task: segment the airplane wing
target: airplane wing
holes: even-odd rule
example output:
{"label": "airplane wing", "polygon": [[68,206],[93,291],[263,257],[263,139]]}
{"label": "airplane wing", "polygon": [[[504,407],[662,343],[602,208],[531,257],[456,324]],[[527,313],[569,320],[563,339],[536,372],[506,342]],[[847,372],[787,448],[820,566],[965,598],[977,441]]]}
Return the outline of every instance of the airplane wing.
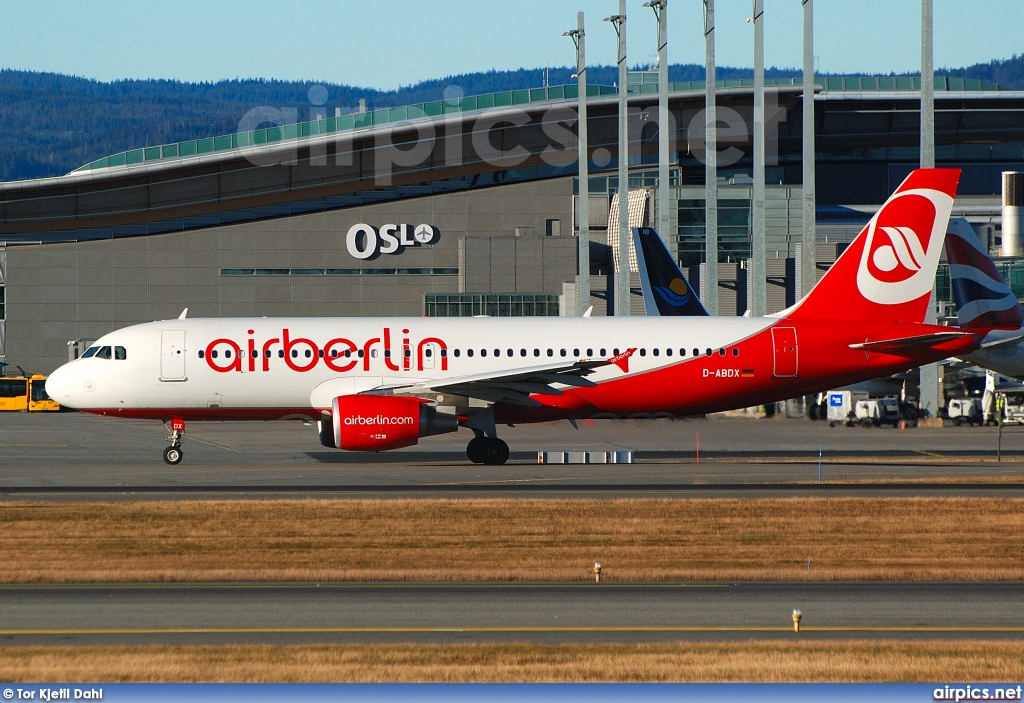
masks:
{"label": "airplane wing", "polygon": [[849,347],[853,349],[861,349],[872,352],[900,354],[902,352],[931,347],[941,343],[972,335],[972,332],[956,331],[950,331],[909,337],[850,344]]}
{"label": "airplane wing", "polygon": [[[502,402],[523,406],[537,406],[542,405],[531,398],[530,394],[547,395],[562,395],[562,390],[555,388],[554,384],[576,387],[591,387],[597,384],[585,377],[599,368],[614,364],[628,373],[628,359],[637,349],[631,348],[615,356],[601,360],[582,360],[570,363],[557,363],[497,372],[442,379],[401,388],[402,394],[445,393],[474,398],[488,402]],[[368,391],[374,393],[387,392],[386,387]]]}

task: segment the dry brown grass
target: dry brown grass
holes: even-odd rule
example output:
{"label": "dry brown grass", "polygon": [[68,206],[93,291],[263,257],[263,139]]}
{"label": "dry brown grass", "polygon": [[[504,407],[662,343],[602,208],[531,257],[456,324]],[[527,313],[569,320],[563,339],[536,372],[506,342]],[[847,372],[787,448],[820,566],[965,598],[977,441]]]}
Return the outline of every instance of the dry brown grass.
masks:
{"label": "dry brown grass", "polygon": [[[1024,483],[1024,474],[1011,476],[985,476],[959,477],[953,476],[878,478],[857,478],[837,480],[824,480],[821,484],[868,484],[900,485],[943,484],[947,485],[980,484],[992,485]],[[790,482],[800,484],[816,484],[816,480]]]}
{"label": "dry brown grass", "polygon": [[101,681],[106,682],[845,682],[1020,681],[1024,676],[1024,643],[1016,641],[979,642],[818,641],[812,642],[773,642],[537,645],[533,644],[411,644],[274,646],[270,645],[176,646],[24,646],[0,648],[0,680],[11,682]]}
{"label": "dry brown grass", "polygon": [[439,580],[575,580],[588,577],[592,562],[601,561],[608,580],[932,580],[1018,580],[1024,578],[1024,500],[1018,499],[840,499],[714,500],[388,500],[81,503],[4,503],[0,509],[0,561],[5,582]]}

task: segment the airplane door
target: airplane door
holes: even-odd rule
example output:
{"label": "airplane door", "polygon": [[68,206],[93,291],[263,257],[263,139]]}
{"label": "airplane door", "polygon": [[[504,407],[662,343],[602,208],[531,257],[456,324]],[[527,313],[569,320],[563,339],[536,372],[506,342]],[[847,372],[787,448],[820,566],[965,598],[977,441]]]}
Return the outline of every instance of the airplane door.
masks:
{"label": "airplane door", "polygon": [[436,359],[439,353],[439,348],[435,343],[431,342],[424,345],[423,350],[423,369],[426,370],[435,368]]}
{"label": "airplane door", "polygon": [[792,327],[772,327],[774,362],[774,368],[773,377],[780,378],[793,378],[798,376],[798,355],[796,329]]}
{"label": "airplane door", "polygon": [[186,381],[185,368],[185,331],[175,330],[161,332],[161,368],[160,381]]}

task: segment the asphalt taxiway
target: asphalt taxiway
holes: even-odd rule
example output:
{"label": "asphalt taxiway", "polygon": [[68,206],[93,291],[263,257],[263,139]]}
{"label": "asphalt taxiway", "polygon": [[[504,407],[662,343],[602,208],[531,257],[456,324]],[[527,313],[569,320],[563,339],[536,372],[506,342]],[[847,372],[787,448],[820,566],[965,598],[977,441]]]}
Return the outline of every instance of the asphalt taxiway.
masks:
{"label": "asphalt taxiway", "polygon": [[[259,642],[274,643],[417,641],[426,642],[528,641],[547,642],[708,640],[877,639],[1024,639],[1024,584],[1018,583],[661,583],[657,584],[523,583],[252,584],[0,586],[0,645],[39,643],[157,643],[180,644]],[[793,632],[793,609],[801,610],[800,633]]]}
{"label": "asphalt taxiway", "polygon": [[[512,450],[510,463],[499,467],[470,464],[463,453],[469,432],[425,438],[418,446],[388,453],[349,453],[320,447],[314,428],[297,421],[270,423],[191,423],[185,435],[184,461],[175,467],[164,464],[159,454],[166,443],[164,428],[159,423],[73,413],[9,413],[0,415],[0,500],[37,500],[223,498],[541,496],[720,496],[753,497],[804,495],[1024,496],[1024,427],[1005,427],[1002,434],[1001,460],[997,462],[998,428],[830,428],[827,423],[796,420],[719,417],[704,420],[598,420],[581,422],[575,430],[567,422],[499,428]],[[537,464],[537,451],[632,450],[636,464]]]}
{"label": "asphalt taxiway", "polygon": [[[168,467],[159,457],[166,438],[160,423],[65,413],[0,415],[0,500],[96,500],[345,497],[569,497],[860,495],[1024,496],[1024,428],[1003,428],[1001,462],[997,462],[997,428],[834,429],[821,422],[716,417],[705,420],[601,421],[547,424],[499,429],[512,448],[512,461],[501,467],[473,465],[463,456],[468,433],[432,437],[405,451],[357,455],[319,447],[314,428],[300,423],[194,423],[187,430],[182,464]],[[1024,638],[1024,586],[1018,583],[698,583],[618,584],[566,583],[17,585],[0,586],[0,644],[61,643],[383,642],[539,641],[552,642],[826,638]],[[539,465],[537,451],[614,450],[634,450],[636,464]],[[802,610],[801,633],[792,632],[792,610]]]}

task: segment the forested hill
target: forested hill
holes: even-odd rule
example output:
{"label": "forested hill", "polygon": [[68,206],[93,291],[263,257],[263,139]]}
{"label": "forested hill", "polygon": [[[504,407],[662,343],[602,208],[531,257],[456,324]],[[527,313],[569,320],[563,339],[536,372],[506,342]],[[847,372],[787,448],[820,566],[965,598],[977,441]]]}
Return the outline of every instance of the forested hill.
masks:
{"label": "forested hill", "polygon": [[[253,79],[221,81],[214,83],[186,83],[169,80],[129,80],[105,82],[58,74],[0,69],[0,180],[5,181],[60,175],[97,158],[128,149],[235,132],[242,116],[254,106],[297,107],[299,119],[308,119],[312,107],[309,90],[316,82]],[[385,91],[324,82],[328,94],[323,109],[331,116],[337,106],[348,113],[364,98],[369,109],[443,99],[455,95],[472,95],[543,85],[544,69],[520,69],[512,71],[489,71],[452,76]],[[941,70],[941,74],[985,79],[1007,87],[1024,88],[1024,56],[960,69]],[[669,72],[671,81],[704,80],[703,65],[672,65]],[[613,85],[618,77],[614,66],[593,66],[587,71],[590,83]],[[548,79],[552,86],[574,82],[571,68],[550,68]],[[718,67],[718,79],[750,78],[752,69]],[[799,69],[768,69],[767,77],[798,77]]]}
{"label": "forested hill", "polygon": [[994,60],[988,63],[973,65],[965,68],[947,69],[941,69],[941,74],[953,77],[979,79],[995,83],[1004,88],[1024,90],[1024,55],[1015,55],[1011,58],[1003,60]]}

